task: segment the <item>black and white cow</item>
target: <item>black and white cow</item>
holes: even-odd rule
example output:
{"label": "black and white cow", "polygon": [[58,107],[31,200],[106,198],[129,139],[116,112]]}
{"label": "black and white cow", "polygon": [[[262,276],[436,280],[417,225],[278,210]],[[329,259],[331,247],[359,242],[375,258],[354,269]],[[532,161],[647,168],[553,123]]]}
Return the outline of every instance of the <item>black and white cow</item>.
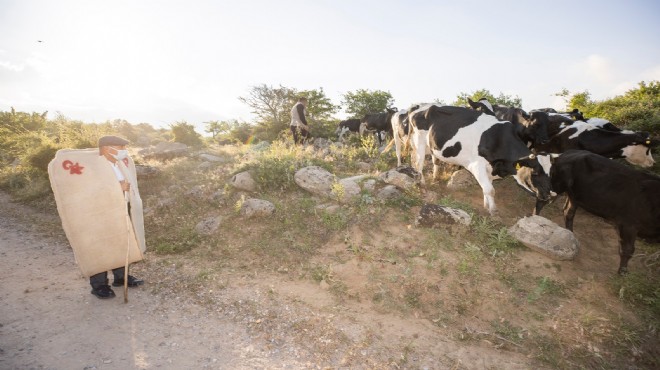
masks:
{"label": "black and white cow", "polygon": [[483,98],[476,102],[468,98],[468,103],[473,109],[487,113],[493,113],[498,119],[511,122],[514,126],[518,135],[529,147],[534,148],[549,141],[548,128],[550,122],[548,113],[540,111],[535,111],[528,113],[520,108],[492,105],[487,99]]}
{"label": "black and white cow", "polygon": [[340,122],[335,132],[338,136],[338,140],[342,140],[343,136],[348,132],[359,133],[360,129],[361,121],[360,119],[348,119]]}
{"label": "black and white cow", "polygon": [[638,237],[654,242],[660,242],[660,177],[638,170],[587,151],[571,150],[559,156],[555,161],[550,172],[553,191],[567,194],[568,198],[564,207],[564,216],[566,228],[572,231],[574,217],[577,209],[582,208],[595,215],[615,224],[618,230],[620,239],[620,257],[619,274],[627,273],[627,263],[635,251],[634,240]]}
{"label": "black and white cow", "polygon": [[410,127],[409,120],[409,113],[419,108],[419,105],[415,105],[406,110],[406,109],[399,111],[392,115],[391,120],[392,129],[397,157],[397,166],[402,166],[402,151],[404,147],[407,147],[409,140]]}
{"label": "black and white cow", "polygon": [[549,200],[551,195],[549,178],[533,154],[516,133],[514,125],[510,122],[500,120],[493,115],[462,107],[430,105],[410,113],[411,126],[426,130],[428,134],[427,144],[434,159],[434,178],[437,174],[439,161],[462,166],[472,173],[482,188],[484,199],[484,206],[492,215],[496,210],[492,179],[516,174],[523,166],[532,168],[531,188],[540,200]]}
{"label": "black and white cow", "polygon": [[649,138],[648,132],[614,131],[602,128],[591,119],[587,121],[576,121],[569,126],[564,127],[559,133],[553,136],[547,144],[539,146],[538,150],[550,153],[562,153],[572,149],[581,149],[610,158],[624,158],[630,163],[644,167],[651,167],[655,162],[651,153],[651,148],[658,145],[658,141]]}
{"label": "black and white cow", "polygon": [[385,133],[385,135],[392,133],[392,129],[391,120],[392,116],[397,112],[397,108],[387,108],[386,112],[382,113],[372,114],[368,114],[363,117],[361,121],[360,130],[360,134],[363,135],[365,131],[375,131],[377,134],[379,142],[379,146],[382,146],[383,140],[381,133]]}

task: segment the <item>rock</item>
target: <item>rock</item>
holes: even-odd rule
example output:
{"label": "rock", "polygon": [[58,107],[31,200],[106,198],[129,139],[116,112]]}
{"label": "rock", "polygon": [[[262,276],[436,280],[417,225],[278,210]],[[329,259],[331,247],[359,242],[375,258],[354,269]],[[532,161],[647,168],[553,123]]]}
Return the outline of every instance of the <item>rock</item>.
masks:
{"label": "rock", "polygon": [[161,173],[161,170],[155,167],[146,165],[135,165],[136,174],[138,179],[143,179],[155,177]]}
{"label": "rock", "polygon": [[205,161],[212,162],[227,162],[227,160],[225,158],[209,154],[203,153],[205,154],[200,154],[198,157],[203,160]]}
{"label": "rock", "polygon": [[268,216],[274,213],[276,207],[271,202],[264,200],[252,198],[243,201],[240,210],[240,214],[248,218],[264,216]]}
{"label": "rock", "polygon": [[380,177],[383,181],[389,184],[394,185],[403,190],[408,190],[412,188],[417,184],[419,176],[416,171],[409,166],[402,166],[384,173]]}
{"label": "rock", "polygon": [[437,227],[447,225],[460,225],[469,226],[471,223],[471,216],[466,212],[462,210],[438,205],[432,204],[424,204],[422,207],[416,221],[417,225],[429,227]]}
{"label": "rock", "polygon": [[376,195],[377,198],[384,200],[396,198],[403,196],[401,192],[396,186],[392,185],[385,185],[381,190],[380,189]]}
{"label": "rock", "polygon": [[229,182],[231,186],[240,190],[248,191],[253,192],[257,190],[257,185],[248,171],[247,171],[236,174],[232,177]]}
{"label": "rock", "polygon": [[175,142],[159,142],[156,146],[143,149],[138,152],[139,155],[146,159],[165,160],[187,155],[189,152],[189,148],[186,144]]}
{"label": "rock", "polygon": [[337,182],[336,176],[321,167],[315,166],[308,166],[297,171],[294,175],[294,180],[297,185],[311,193],[317,195],[328,197],[332,197],[332,188],[334,183]]}
{"label": "rock", "polygon": [[370,192],[374,192],[376,188],[376,180],[372,179],[368,179],[362,183],[362,188]]}
{"label": "rock", "polygon": [[519,220],[516,224],[509,228],[509,234],[530,248],[553,259],[562,260],[572,260],[577,254],[579,250],[579,242],[572,232],[543,217],[537,215],[533,215]]}
{"label": "rock", "polygon": [[468,170],[464,169],[459,169],[461,170],[456,171],[452,174],[450,179],[447,184],[447,187],[451,189],[457,189],[466,187],[471,186],[477,184],[477,182],[473,175]]}
{"label": "rock", "polygon": [[200,163],[197,167],[198,170],[205,171],[213,167],[215,165],[211,162],[209,162],[205,161],[205,162]]}
{"label": "rock", "polygon": [[340,209],[340,206],[335,204],[320,204],[314,208],[318,211],[324,211],[329,214],[333,214],[337,213]]}
{"label": "rock", "polygon": [[195,185],[186,191],[184,194],[185,195],[189,197],[200,199],[204,198],[204,191],[203,187],[199,185]]}
{"label": "rock", "polygon": [[222,221],[221,216],[210,217],[205,219],[201,221],[195,226],[195,230],[200,234],[205,235],[210,235],[216,232],[220,225]]}
{"label": "rock", "polygon": [[333,195],[337,198],[340,203],[347,203],[351,201],[360,194],[361,190],[357,182],[352,178],[340,179],[337,185],[336,183],[333,188]]}

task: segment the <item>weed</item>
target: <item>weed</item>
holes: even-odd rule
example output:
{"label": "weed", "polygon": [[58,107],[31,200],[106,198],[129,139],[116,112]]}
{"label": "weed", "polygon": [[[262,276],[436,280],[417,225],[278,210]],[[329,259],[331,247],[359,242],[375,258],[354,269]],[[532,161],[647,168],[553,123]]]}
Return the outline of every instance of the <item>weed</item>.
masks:
{"label": "weed", "polygon": [[565,286],[559,282],[552,279],[549,277],[546,276],[537,278],[537,284],[533,291],[528,294],[527,297],[528,302],[533,302],[538,300],[544,296],[565,296]]}

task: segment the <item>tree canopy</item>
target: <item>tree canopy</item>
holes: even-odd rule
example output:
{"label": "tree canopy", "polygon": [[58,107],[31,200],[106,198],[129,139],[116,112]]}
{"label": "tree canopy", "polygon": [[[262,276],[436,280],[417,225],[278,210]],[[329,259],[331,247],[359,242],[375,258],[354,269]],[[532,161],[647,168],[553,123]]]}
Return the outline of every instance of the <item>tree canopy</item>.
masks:
{"label": "tree canopy", "polygon": [[452,103],[452,105],[459,106],[468,106],[468,98],[474,101],[479,100],[483,98],[487,98],[490,103],[503,106],[521,108],[522,106],[522,99],[517,96],[513,97],[505,94],[501,92],[498,96],[493,95],[488,89],[479,89],[470,94],[462,92],[458,95],[456,101]]}
{"label": "tree canopy", "polygon": [[367,114],[380,113],[385,112],[386,108],[391,108],[394,102],[394,99],[389,91],[375,90],[359,89],[352,92],[350,91],[342,95],[342,104],[346,113],[352,118],[362,118]]}

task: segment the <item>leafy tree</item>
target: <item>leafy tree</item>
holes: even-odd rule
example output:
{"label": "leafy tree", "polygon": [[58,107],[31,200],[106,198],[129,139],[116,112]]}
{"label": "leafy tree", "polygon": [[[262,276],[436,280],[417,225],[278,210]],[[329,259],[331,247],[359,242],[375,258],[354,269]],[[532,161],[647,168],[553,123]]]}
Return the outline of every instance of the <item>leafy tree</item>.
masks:
{"label": "leafy tree", "polygon": [[211,134],[213,139],[215,139],[218,134],[223,133],[229,131],[230,127],[230,123],[226,121],[219,121],[215,120],[215,121],[204,122],[206,123],[205,133],[206,132]]}
{"label": "leafy tree", "polygon": [[476,101],[486,97],[491,104],[504,106],[522,108],[522,99],[517,96],[513,97],[506,95],[501,92],[497,97],[492,94],[488,89],[479,89],[470,94],[462,92],[457,96],[457,100],[451,104],[457,106],[468,106],[468,98],[474,101]]}
{"label": "leafy tree", "polygon": [[239,100],[251,107],[253,113],[258,117],[253,133],[261,140],[274,140],[283,131],[288,131],[291,117],[289,112],[299,97],[306,97],[308,101],[308,119],[311,123],[310,128],[312,136],[319,136],[319,132],[323,132],[331,120],[332,116],[338,109],[327,97],[322,88],[301,91],[281,85],[277,88],[263,84],[251,87],[247,97],[239,97]]}
{"label": "leafy tree", "polygon": [[607,119],[614,124],[620,127],[635,130],[647,131],[655,135],[660,135],[660,81],[645,82],[641,81],[637,88],[629,90],[622,95],[600,101],[593,100],[588,91],[571,94],[566,88],[555,95],[565,98],[566,110],[578,109],[587,117],[597,117]]}
{"label": "leafy tree", "polygon": [[175,142],[182,143],[195,148],[199,148],[203,146],[203,142],[200,135],[195,131],[194,126],[184,121],[180,121],[170,125],[170,128]]}
{"label": "leafy tree", "polygon": [[251,136],[253,136],[254,126],[246,122],[240,122],[235,120],[231,123],[231,127],[228,135],[229,139],[243,143],[247,143]]}
{"label": "leafy tree", "polygon": [[290,110],[295,101],[296,93],[294,89],[288,88],[281,85],[277,88],[263,84],[251,87],[246,97],[239,97],[239,100],[248,105],[257,118],[255,131],[261,140],[271,140],[277,137],[278,133],[288,127],[290,118]]}
{"label": "leafy tree", "polygon": [[394,99],[389,91],[359,89],[353,92],[347,92],[342,97],[342,104],[346,113],[353,118],[361,118],[368,114],[385,112],[386,108],[390,108],[394,104]]}

